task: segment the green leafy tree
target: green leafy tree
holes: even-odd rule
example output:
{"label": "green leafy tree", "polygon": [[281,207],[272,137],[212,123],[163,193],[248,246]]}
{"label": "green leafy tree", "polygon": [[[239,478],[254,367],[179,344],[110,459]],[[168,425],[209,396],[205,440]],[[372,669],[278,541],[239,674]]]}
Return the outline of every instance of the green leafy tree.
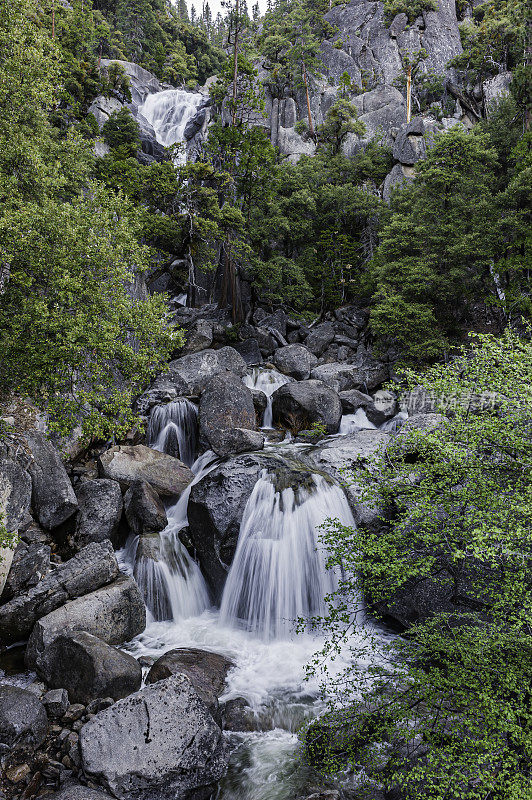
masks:
{"label": "green leafy tree", "polygon": [[318,141],[326,146],[332,154],[336,155],[340,152],[343,142],[348,134],[354,134],[358,136],[363,136],[366,130],[365,124],[358,119],[357,107],[345,100],[338,100],[331,107],[327,113],[323,124],[318,127],[317,132]]}
{"label": "green leafy tree", "polygon": [[385,15],[388,22],[392,22],[396,15],[403,13],[408,16],[408,21],[411,23],[425,11],[435,11],[439,8],[437,0],[384,0],[384,5]]}
{"label": "green leafy tree", "polygon": [[[528,564],[532,553],[532,441],[529,435],[532,417],[532,345],[507,329],[503,337],[479,336],[451,364],[439,365],[423,375],[408,374],[408,386],[430,398],[447,415],[433,430],[405,430],[372,461],[358,463],[353,479],[361,498],[381,511],[379,523],[354,529],[328,524],[323,542],[330,552],[329,566],[341,565],[344,577],[324,623],[329,640],[321,656],[328,657],[351,646],[350,666],[329,685],[336,687],[329,712],[307,731],[307,754],[314,765],[326,771],[363,767],[368,776],[409,800],[482,800],[522,800],[530,797],[530,766],[532,757],[531,684],[532,588]],[[366,640],[357,633],[356,613],[361,608],[363,589],[367,611],[382,615],[406,598],[431,597],[436,601],[414,619],[406,637],[394,637],[377,664],[374,655],[377,643],[368,631]]]}

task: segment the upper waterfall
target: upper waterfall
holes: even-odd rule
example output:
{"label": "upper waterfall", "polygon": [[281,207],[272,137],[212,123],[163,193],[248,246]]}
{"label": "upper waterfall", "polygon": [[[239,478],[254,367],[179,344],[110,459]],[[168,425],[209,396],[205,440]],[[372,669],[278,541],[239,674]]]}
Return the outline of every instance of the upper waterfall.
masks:
{"label": "upper waterfall", "polygon": [[[183,142],[186,125],[195,115],[201,102],[205,99],[203,95],[179,89],[172,89],[148,95],[139,111],[152,126],[158,142],[166,147]],[[183,151],[177,159],[178,163],[185,163],[186,155]]]}

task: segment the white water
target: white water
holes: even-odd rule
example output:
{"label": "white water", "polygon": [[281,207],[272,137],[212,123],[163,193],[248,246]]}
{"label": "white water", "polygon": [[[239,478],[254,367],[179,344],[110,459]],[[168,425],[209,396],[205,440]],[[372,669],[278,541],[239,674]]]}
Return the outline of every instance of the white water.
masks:
{"label": "white water", "polygon": [[292,378],[286,376],[274,369],[267,369],[256,367],[252,369],[251,374],[246,375],[243,380],[246,386],[250,388],[262,391],[267,397],[267,405],[263,416],[262,427],[269,429],[273,428],[272,403],[272,396],[275,391],[282,386],[292,381]]}
{"label": "white water", "polygon": [[284,637],[291,632],[297,619],[323,615],[326,611],[325,597],[337,588],[337,576],[325,567],[326,555],[318,545],[319,526],[328,518],[339,519],[344,525],[353,525],[354,521],[345,496],[339,487],[326,482],[322,476],[313,474],[311,486],[276,490],[275,477],[263,473],[255,486],[244,511],[237,548],[223,594],[220,615],[223,623],[240,622],[245,628],[269,638]]}
{"label": "white water", "polygon": [[161,452],[167,453],[182,460],[188,467],[194,463],[197,440],[197,408],[193,403],[185,398],[179,398],[166,405],[157,406],[152,410],[147,431],[147,441],[150,447]]}
{"label": "white water", "polygon": [[[165,147],[184,142],[184,129],[191,118],[195,115],[201,102],[205,99],[202,94],[189,92],[177,89],[170,89],[148,96],[139,111],[152,126],[155,132],[157,141]],[[186,154],[183,150],[178,156],[177,163],[186,163]]]}
{"label": "white water", "polygon": [[359,408],[354,414],[343,415],[341,421],[339,433],[341,435],[346,435],[362,429],[376,429],[375,425],[369,421],[363,409]]}

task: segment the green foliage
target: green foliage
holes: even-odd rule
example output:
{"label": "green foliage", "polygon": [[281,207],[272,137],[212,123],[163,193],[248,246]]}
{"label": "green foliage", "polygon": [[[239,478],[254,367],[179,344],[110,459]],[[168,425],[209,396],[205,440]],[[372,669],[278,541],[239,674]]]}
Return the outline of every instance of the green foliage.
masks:
{"label": "green foliage", "polygon": [[124,157],[134,154],[140,146],[140,130],[139,125],[125,106],[118,111],[113,112],[103,125],[102,132],[105,141],[111,149],[120,149]]}
{"label": "green foliage", "polygon": [[[448,413],[444,423],[430,431],[404,431],[375,460],[358,464],[353,479],[361,498],[381,511],[379,525],[353,529],[330,523],[323,535],[331,566],[341,566],[343,577],[324,624],[329,640],[321,656],[328,657],[345,648],[351,648],[352,662],[334,682],[335,694],[327,717],[307,733],[310,760],[326,771],[364,766],[366,773],[389,789],[395,786],[407,800],[480,800],[487,797],[509,800],[529,797],[532,750],[532,720],[530,715],[532,596],[529,565],[532,554],[532,344],[507,330],[501,339],[480,335],[449,364],[437,366],[424,375],[407,374],[408,387],[421,389]],[[360,638],[353,615],[361,605],[360,582],[370,611],[383,610],[414,591],[451,598],[457,611],[451,612],[445,603],[410,628],[407,637],[393,638],[381,662],[375,662],[373,637]]]}
{"label": "green foliage", "polygon": [[358,120],[358,114],[355,106],[346,100],[341,99],[336,101],[328,111],[323,124],[318,127],[317,132],[318,141],[324,145],[328,149],[331,154],[338,154],[347,135],[352,134],[359,136],[364,136],[366,129],[364,123]]}
{"label": "green foliage", "polygon": [[384,0],[385,18],[390,24],[397,14],[404,13],[408,16],[410,24],[425,11],[435,11],[439,8],[437,0]]}

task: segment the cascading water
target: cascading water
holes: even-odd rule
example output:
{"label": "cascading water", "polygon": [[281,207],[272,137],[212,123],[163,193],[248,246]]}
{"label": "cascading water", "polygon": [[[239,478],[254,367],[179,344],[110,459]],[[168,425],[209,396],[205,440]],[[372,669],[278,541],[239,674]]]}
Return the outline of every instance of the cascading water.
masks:
{"label": "cascading water", "polygon": [[[200,104],[205,99],[202,94],[176,89],[170,89],[148,96],[139,111],[153,127],[158,142],[166,147],[183,142],[186,125],[196,113]],[[177,159],[178,163],[186,163],[186,153],[182,152]]]}
{"label": "cascading water", "polygon": [[180,398],[166,405],[157,406],[152,410],[147,431],[147,440],[150,447],[178,458],[188,466],[193,464],[195,456],[197,437],[197,408],[193,403],[185,398]]}
{"label": "cascading water", "polygon": [[346,435],[360,430],[369,429],[376,429],[375,425],[369,421],[364,411],[361,407],[353,414],[347,414],[342,416],[339,433],[341,435]]}
{"label": "cascading water", "polygon": [[243,380],[246,386],[263,392],[267,398],[267,403],[262,422],[262,427],[267,428],[272,428],[273,424],[272,407],[272,396],[275,391],[282,386],[292,381],[292,379],[273,369],[267,369],[255,367],[250,374],[246,375]]}
{"label": "cascading water", "polygon": [[240,621],[250,630],[275,639],[293,631],[295,622],[299,619],[324,614],[326,610],[325,597],[336,589],[337,574],[326,568],[326,554],[318,546],[318,528],[328,518],[339,519],[344,525],[353,525],[354,521],[345,496],[338,486],[330,484],[321,475],[313,475],[310,485],[278,489],[275,485],[275,477],[263,472],[246,505],[241,525],[237,549],[227,580],[222,600],[221,615],[222,622]]}

